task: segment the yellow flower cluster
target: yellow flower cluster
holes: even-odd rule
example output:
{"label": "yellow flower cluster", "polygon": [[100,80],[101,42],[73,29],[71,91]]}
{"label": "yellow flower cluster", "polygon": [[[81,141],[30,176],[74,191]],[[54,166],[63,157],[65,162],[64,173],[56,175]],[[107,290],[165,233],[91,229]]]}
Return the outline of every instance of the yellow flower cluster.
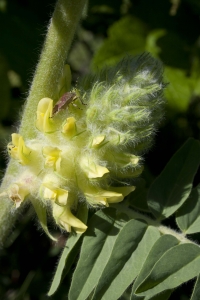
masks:
{"label": "yellow flower cluster", "polygon": [[106,68],[97,74],[89,75],[77,85],[76,89],[70,91],[71,75],[69,65],[65,69],[58,85],[55,89],[56,101],[46,97],[41,99],[38,103],[35,120],[35,124],[27,124],[30,132],[30,126],[34,126],[35,139],[29,140],[16,133],[12,134],[12,142],[8,144],[8,153],[16,162],[12,183],[7,190],[7,194],[17,208],[29,199],[32,203],[45,232],[52,238],[48,230],[47,221],[47,210],[51,209],[51,215],[58,226],[69,232],[73,229],[78,233],[82,233],[87,229],[86,218],[79,215],[80,205],[102,207],[122,201],[124,197],[133,191],[135,187],[131,185],[132,179],[140,175],[143,170],[142,161],[140,154],[147,150],[151,143],[156,127],[162,116],[163,106],[163,95],[162,66],[147,53],[137,58],[128,57],[112,68]]}
{"label": "yellow flower cluster", "polygon": [[[40,136],[36,141],[27,141],[28,147],[25,143],[22,136],[16,133],[12,134],[12,141],[7,145],[9,155],[22,165],[22,174],[19,178],[18,182],[14,182],[8,189],[8,196],[14,202],[16,209],[28,198],[32,201],[37,213],[42,226],[48,235],[52,238],[48,231],[46,222],[46,210],[50,201],[52,213],[52,215],[57,225],[70,233],[72,228],[78,233],[83,233],[88,227],[71,212],[77,208],[78,202],[78,198],[85,200],[91,205],[98,205],[109,206],[109,203],[116,203],[122,201],[126,195],[136,188],[132,186],[111,188],[106,184],[107,189],[103,188],[98,180],[106,179],[106,175],[110,172],[108,168],[99,164],[97,155],[86,149],[85,148],[89,140],[83,123],[81,129],[77,124],[75,117],[71,116],[64,119],[62,113],[59,119],[57,115],[53,116],[53,100],[49,98],[44,98],[39,101],[37,109],[36,126],[39,132],[39,135],[43,134],[42,140]],[[90,144],[91,149],[97,149],[105,141],[105,136],[101,135],[94,138]],[[33,197],[43,204],[37,206],[36,200],[32,200]],[[79,108],[74,108],[80,115]],[[31,177],[31,180],[26,179]]]}

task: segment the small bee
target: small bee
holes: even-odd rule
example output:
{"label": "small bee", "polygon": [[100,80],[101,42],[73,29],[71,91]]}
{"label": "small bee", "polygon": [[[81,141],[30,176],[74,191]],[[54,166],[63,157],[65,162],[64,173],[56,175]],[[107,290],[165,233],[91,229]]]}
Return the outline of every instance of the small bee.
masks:
{"label": "small bee", "polygon": [[[53,109],[53,115],[54,115],[60,111],[61,110],[66,108],[67,106],[78,98],[75,92],[68,92],[64,93],[55,105]],[[80,100],[83,105],[87,105],[83,103],[81,99]]]}

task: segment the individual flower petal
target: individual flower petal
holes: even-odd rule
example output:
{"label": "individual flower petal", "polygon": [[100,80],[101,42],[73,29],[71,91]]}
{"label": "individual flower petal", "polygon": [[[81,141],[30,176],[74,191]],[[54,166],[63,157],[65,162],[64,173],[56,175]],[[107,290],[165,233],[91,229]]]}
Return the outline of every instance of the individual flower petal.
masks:
{"label": "individual flower petal", "polygon": [[61,207],[56,204],[54,204],[53,207],[53,215],[57,224],[61,226],[61,227],[69,232],[71,232],[71,227],[73,227],[77,234],[78,233],[82,233],[86,231],[87,227],[84,223],[74,216],[71,212],[70,207],[67,206]]}
{"label": "individual flower petal", "polygon": [[109,203],[116,203],[121,202],[124,198],[123,194],[119,192],[111,191],[100,189],[95,188],[91,187],[91,188],[85,190],[84,193],[85,196],[88,202],[92,204],[102,204],[106,206],[109,206]]}
{"label": "individual flower petal", "polygon": [[93,138],[92,142],[92,146],[93,148],[97,148],[100,147],[105,139],[105,135],[101,135],[99,136],[95,136],[97,137]]}
{"label": "individual flower petal", "polygon": [[126,167],[128,165],[133,166],[137,165],[140,159],[140,157],[127,153],[115,153],[117,152],[110,154],[110,160],[114,161],[114,163],[121,167]]}
{"label": "individual flower petal", "polygon": [[30,160],[30,156],[31,150],[27,147],[26,146],[24,142],[23,137],[19,134],[14,133],[10,136],[12,136],[12,142],[8,144],[7,148],[9,153],[11,157],[17,160],[22,164],[24,165],[29,164]]}
{"label": "individual flower petal", "polygon": [[105,174],[110,172],[109,171],[106,167],[103,167],[97,164],[87,157],[82,157],[82,159],[80,161],[80,165],[82,169],[88,178],[92,179],[101,177]]}
{"label": "individual flower petal", "polygon": [[62,126],[62,131],[66,136],[70,138],[74,136],[75,135],[77,131],[76,130],[76,121],[74,117],[69,117]]}
{"label": "individual flower petal", "polygon": [[47,183],[43,183],[42,185],[44,189],[43,192],[43,199],[47,200],[51,200],[58,204],[59,205],[63,206],[67,204],[68,195],[68,191],[55,186],[53,183],[49,182]]}
{"label": "individual flower petal", "polygon": [[49,98],[44,98],[39,101],[37,109],[37,115],[36,126],[39,131],[46,133],[54,131],[54,125],[52,119],[53,104],[53,100]]}
{"label": "individual flower petal", "polygon": [[28,189],[23,185],[19,183],[16,183],[14,184],[9,188],[8,193],[9,198],[15,203],[16,208],[18,208],[24,200],[25,198],[29,193]]}
{"label": "individual flower petal", "polygon": [[50,167],[57,171],[60,171],[61,156],[61,152],[62,152],[59,148],[55,147],[48,146],[44,147],[43,148],[43,154],[45,158],[45,165],[46,167]]}
{"label": "individual flower petal", "polygon": [[125,186],[123,187],[111,187],[111,190],[122,194],[123,196],[124,197],[128,195],[133,191],[134,191],[136,187],[134,186]]}

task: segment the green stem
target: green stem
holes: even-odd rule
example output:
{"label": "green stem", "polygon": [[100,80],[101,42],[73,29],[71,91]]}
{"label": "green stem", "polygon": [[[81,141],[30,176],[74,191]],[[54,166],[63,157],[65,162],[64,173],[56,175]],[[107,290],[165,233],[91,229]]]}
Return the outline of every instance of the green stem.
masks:
{"label": "green stem", "polygon": [[[76,29],[86,3],[86,0],[58,0],[48,30],[46,38],[39,62],[37,67],[35,73],[23,114],[19,132],[25,139],[35,137],[35,133],[34,124],[35,122],[37,105],[41,98],[46,97],[54,98],[56,93],[57,84],[60,78],[74,35]],[[18,209],[11,213],[12,203],[7,197],[1,195],[0,208],[0,244],[3,244],[15,222],[17,216],[21,213],[21,209]],[[0,193],[5,191],[6,188],[12,183],[12,179],[16,169],[17,168],[15,163],[12,159],[9,164],[1,186]]]}
{"label": "green stem", "polygon": [[129,209],[126,205],[122,205],[122,202],[120,205],[114,204],[111,206],[116,208],[121,212],[119,213],[123,212],[129,216],[131,218],[144,220],[148,225],[156,227],[160,232],[162,234],[168,234],[172,235],[177,238],[180,242],[185,243],[192,243],[197,245],[196,243],[188,239],[187,238],[184,234],[185,233],[178,232],[168,227],[164,226],[159,222],[150,218],[144,214],[137,212],[132,209]]}
{"label": "green stem", "polygon": [[77,25],[81,17],[86,1],[87,0],[59,0],[56,5],[54,13],[50,23],[46,39],[40,59],[35,74],[30,90],[26,105],[24,111],[19,132],[25,138],[35,138],[35,133],[33,129],[33,125],[35,121],[37,105],[39,101],[44,97],[48,97],[54,99],[57,91],[56,88],[67,57],[67,54],[71,46],[71,45]]}

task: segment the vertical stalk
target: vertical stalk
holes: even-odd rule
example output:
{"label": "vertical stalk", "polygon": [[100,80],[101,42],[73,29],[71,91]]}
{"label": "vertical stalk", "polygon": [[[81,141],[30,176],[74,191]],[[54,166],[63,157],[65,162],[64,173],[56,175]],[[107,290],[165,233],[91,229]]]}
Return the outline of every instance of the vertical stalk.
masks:
{"label": "vertical stalk", "polygon": [[[35,120],[37,104],[41,98],[45,97],[54,98],[56,91],[57,84],[67,57],[67,54],[70,48],[74,34],[81,16],[86,0],[59,0],[56,5],[54,13],[50,23],[43,49],[30,90],[26,105],[25,107],[19,132],[25,138],[34,138],[34,134],[33,125]],[[31,125],[27,129],[27,124]]]}
{"label": "vertical stalk", "polygon": [[[35,137],[35,130],[34,125],[36,113],[37,105],[41,98],[46,97],[54,98],[58,82],[71,45],[74,34],[86,3],[86,0],[58,0],[56,4],[54,12],[48,28],[46,39],[43,48],[35,73],[23,114],[20,127],[18,132],[26,139]],[[12,204],[3,193],[0,200],[0,244],[3,244],[18,215],[22,209],[18,209],[11,213]],[[11,159],[2,182],[0,192],[4,192],[4,189],[10,184],[17,165]]]}

